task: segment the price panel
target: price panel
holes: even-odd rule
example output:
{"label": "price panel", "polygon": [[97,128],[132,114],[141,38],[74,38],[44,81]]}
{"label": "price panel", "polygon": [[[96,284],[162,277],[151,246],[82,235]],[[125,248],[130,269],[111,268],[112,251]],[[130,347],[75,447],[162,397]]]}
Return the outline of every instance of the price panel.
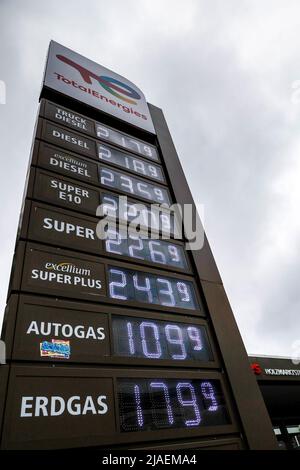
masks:
{"label": "price panel", "polygon": [[159,311],[138,310],[96,303],[83,302],[79,303],[59,298],[24,294],[12,294],[6,311],[10,313],[3,338],[6,344],[7,359],[46,362],[104,364],[119,364],[147,366],[156,366],[202,368],[219,367],[210,332],[204,318],[190,318]]}
{"label": "price panel", "polygon": [[72,128],[80,132],[108,142],[128,150],[152,160],[158,161],[159,159],[157,150],[155,146],[120,131],[88,118],[88,117],[74,111],[61,106],[46,100],[41,101],[40,116],[44,117],[57,123],[61,124],[66,127]]}
{"label": "price panel", "polygon": [[51,172],[36,168],[31,170],[29,180],[27,196],[34,199],[68,209],[81,212],[92,216],[96,215],[99,205],[102,204],[103,214],[124,224],[138,220],[142,230],[150,230],[154,232],[161,232],[168,238],[176,235],[178,239],[180,232],[180,223],[175,213],[164,207],[153,206],[132,200],[133,199],[121,200],[116,194],[102,191],[94,186],[81,183],[68,178],[63,178]]}
{"label": "price panel", "polygon": [[118,145],[128,150],[133,151],[136,153],[152,160],[159,161],[158,153],[156,147],[126,134],[115,130],[106,126],[102,124],[96,123],[96,133],[98,138]]}
{"label": "price panel", "polygon": [[188,267],[187,259],[184,251],[183,246],[162,240],[152,240],[146,237],[148,236],[137,235],[120,229],[116,230],[111,228],[107,230],[107,235],[108,237],[105,241],[105,249],[106,253],[129,257],[133,260],[141,260],[173,268],[187,269]]}
{"label": "price panel", "polygon": [[168,439],[201,437],[206,436],[221,436],[225,433],[236,433],[238,429],[231,409],[227,390],[220,374],[211,372],[164,370],[155,371],[136,368],[111,368],[63,366],[55,367],[51,365],[35,366],[24,364],[11,366],[8,388],[8,398],[3,426],[4,432],[3,445],[5,449],[58,449],[92,447],[102,445],[129,444],[146,441],[166,441],[166,431]]}
{"label": "price panel", "polygon": [[131,222],[138,219],[142,229],[150,229],[157,232],[167,233],[171,236],[180,232],[180,225],[178,220],[174,213],[164,208],[159,209],[136,202],[128,199],[126,203],[120,204],[118,196],[111,193],[105,193],[102,195],[103,213],[106,215],[110,216],[114,219],[117,217],[120,222]]}
{"label": "price panel", "polygon": [[230,420],[226,408],[225,401],[219,381],[213,380],[195,380],[183,379],[177,380],[160,377],[158,372],[158,378],[146,379],[118,379],[119,412],[122,432],[149,431],[177,428],[195,428],[203,426],[220,425],[228,424]]}
{"label": "price panel", "polygon": [[193,283],[182,279],[173,279],[162,275],[158,275],[110,266],[108,269],[109,283],[109,294],[112,299],[116,299],[120,301],[132,301],[144,304],[158,305],[168,307],[174,307],[191,310],[198,309]]}
{"label": "price panel", "polygon": [[171,199],[167,190],[163,187],[155,185],[139,178],[136,178],[131,176],[114,170],[107,167],[100,166],[100,181],[101,185],[111,188],[117,191],[128,193],[136,197],[152,201],[152,202],[162,204],[171,204]]}
{"label": "price panel", "polygon": [[112,329],[114,345],[114,355],[132,358],[140,358],[154,360],[183,361],[194,361],[207,362],[213,360],[212,353],[205,327],[202,325],[179,323],[143,318],[139,318],[124,316],[113,316],[112,323]]}
{"label": "price panel", "polygon": [[132,154],[114,148],[105,144],[101,144],[96,140],[65,128],[44,119],[40,119],[37,130],[37,134],[39,138],[48,143],[61,147],[69,151],[77,153],[81,156],[85,156],[97,161],[104,160],[108,163],[124,168],[128,171],[160,182],[165,184],[165,179],[161,167],[153,162],[147,161]]}
{"label": "price panel", "polygon": [[18,248],[16,256],[19,261],[25,256],[24,268],[19,270],[15,271],[10,287],[10,292],[20,290],[30,293],[34,293],[86,300],[103,303],[123,304],[138,307],[145,307],[158,310],[175,311],[182,313],[190,312],[191,315],[205,314],[200,305],[200,300],[195,281],[188,275],[163,273],[159,270],[150,268],[145,271],[145,267],[98,257],[33,243],[20,242]]}
{"label": "price panel", "polygon": [[98,144],[98,152],[99,158],[107,163],[122,167],[130,171],[139,175],[147,177],[158,181],[163,183],[165,181],[161,167],[153,163],[147,162],[127,153],[117,150],[110,146],[102,144]]}
{"label": "price panel", "polygon": [[[99,185],[99,164],[91,159],[77,155],[71,152],[66,152],[59,148],[45,142],[40,141],[36,141],[33,149],[32,164],[39,167],[71,178],[78,179],[90,184]],[[151,163],[147,163],[143,162],[141,166],[133,164],[129,164],[130,158],[127,162],[127,155],[124,153],[124,159],[118,159],[112,158],[113,162],[107,157],[108,153],[104,152],[98,157],[102,160],[117,164],[129,171],[134,172],[136,167],[136,174],[142,175],[144,174],[150,178],[160,182],[164,182],[164,177],[160,167]],[[115,151],[110,154],[115,155]]]}
{"label": "price panel", "polygon": [[154,265],[172,270],[190,272],[191,268],[183,244],[169,240],[150,239],[146,232],[132,232],[130,228],[122,226],[117,228],[107,227],[103,234],[108,238],[104,239],[99,238],[100,234],[98,230],[99,219],[53,207],[49,205],[33,201],[27,201],[24,207],[22,229],[20,233],[20,238],[66,248],[72,247],[81,251],[98,255],[106,255],[111,258],[122,258],[139,264]]}

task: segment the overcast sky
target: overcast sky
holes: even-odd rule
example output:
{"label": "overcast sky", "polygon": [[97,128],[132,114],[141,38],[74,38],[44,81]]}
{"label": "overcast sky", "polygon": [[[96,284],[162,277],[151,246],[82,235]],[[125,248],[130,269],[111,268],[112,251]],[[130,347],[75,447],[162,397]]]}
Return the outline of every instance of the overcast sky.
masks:
{"label": "overcast sky", "polygon": [[7,86],[6,104],[0,104],[0,159],[1,163],[0,250],[0,316],[4,310],[18,220],[44,64],[49,41],[53,39],[126,77],[142,89],[148,101],[163,109],[195,200],[205,206],[205,223],[207,234],[239,327],[249,353],[291,356],[293,352],[293,343],[300,340],[300,216],[300,94],[297,89],[300,78],[300,1],[244,0],[118,0],[62,1],[0,0],[0,78]]}

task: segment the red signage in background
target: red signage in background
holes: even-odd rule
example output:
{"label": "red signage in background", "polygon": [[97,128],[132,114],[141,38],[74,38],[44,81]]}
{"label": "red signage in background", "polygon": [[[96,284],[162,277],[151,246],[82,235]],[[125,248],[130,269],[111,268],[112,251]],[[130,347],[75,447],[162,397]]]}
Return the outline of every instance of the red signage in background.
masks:
{"label": "red signage in background", "polygon": [[257,363],[252,363],[251,365],[251,369],[252,369],[255,375],[260,375],[262,374],[262,370],[259,364]]}

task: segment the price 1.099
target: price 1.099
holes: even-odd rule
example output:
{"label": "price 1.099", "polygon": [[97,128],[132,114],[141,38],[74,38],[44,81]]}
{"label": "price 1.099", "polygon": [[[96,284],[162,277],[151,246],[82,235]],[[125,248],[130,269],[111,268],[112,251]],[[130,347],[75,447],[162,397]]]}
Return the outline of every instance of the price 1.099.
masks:
{"label": "price 1.099", "polygon": [[152,360],[185,361],[208,362],[213,360],[212,354],[206,330],[203,325],[168,322],[164,320],[157,320],[142,318],[119,316],[113,316],[112,322],[112,326],[114,350],[114,355],[123,357],[140,358]]}

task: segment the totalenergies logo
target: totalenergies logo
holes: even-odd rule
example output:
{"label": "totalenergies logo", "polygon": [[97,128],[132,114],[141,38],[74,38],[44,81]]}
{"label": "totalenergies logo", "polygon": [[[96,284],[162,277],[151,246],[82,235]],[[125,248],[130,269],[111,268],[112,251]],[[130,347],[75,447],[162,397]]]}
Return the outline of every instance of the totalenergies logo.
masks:
{"label": "totalenergies logo", "polygon": [[138,103],[134,100],[140,100],[141,96],[130,86],[118,80],[108,76],[99,76],[78,64],[66,57],[62,55],[57,55],[56,57],[63,62],[69,65],[74,68],[78,71],[85,82],[89,84],[92,84],[91,78],[93,78],[107,91],[116,97],[130,104],[136,105]]}

